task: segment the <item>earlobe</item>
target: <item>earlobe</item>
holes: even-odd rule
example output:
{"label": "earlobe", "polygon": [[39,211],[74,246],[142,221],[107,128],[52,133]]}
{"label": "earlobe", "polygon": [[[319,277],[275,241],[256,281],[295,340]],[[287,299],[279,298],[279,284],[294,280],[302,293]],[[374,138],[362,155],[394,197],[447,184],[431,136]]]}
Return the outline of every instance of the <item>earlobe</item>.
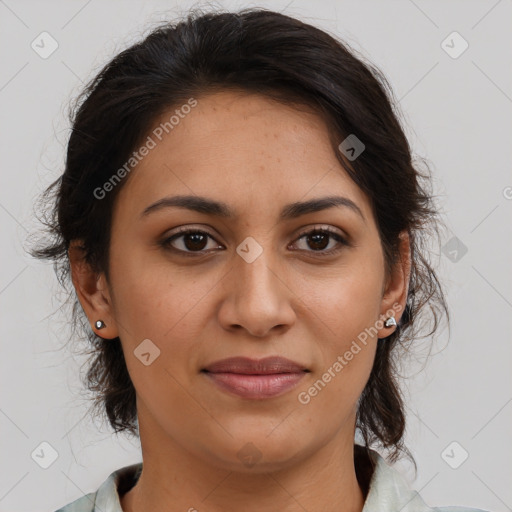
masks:
{"label": "earlobe", "polygon": [[79,301],[88,319],[92,329],[97,335],[103,338],[110,339],[114,338],[118,336],[118,332],[113,313],[112,307],[112,303],[105,276],[103,273],[97,274],[85,260],[83,248],[77,242],[70,244],[68,251],[68,255],[70,264],[71,278]]}
{"label": "earlobe", "polygon": [[399,258],[394,267],[391,274],[388,279],[386,288],[383,295],[381,305],[381,319],[383,327],[379,330],[378,337],[384,338],[390,335],[397,326],[405,308],[408,294],[411,269],[411,255],[410,240],[408,232],[404,231],[399,235],[400,239],[400,249]]}

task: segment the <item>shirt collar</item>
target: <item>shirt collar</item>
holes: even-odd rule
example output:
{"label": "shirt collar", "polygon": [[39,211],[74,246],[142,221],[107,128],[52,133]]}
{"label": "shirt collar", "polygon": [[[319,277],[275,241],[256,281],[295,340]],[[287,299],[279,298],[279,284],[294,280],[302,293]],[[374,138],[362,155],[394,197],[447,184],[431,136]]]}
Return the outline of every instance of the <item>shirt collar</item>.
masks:
{"label": "shirt collar", "polygon": [[401,473],[387,463],[385,459],[377,452],[370,449],[369,454],[375,464],[375,468],[370,481],[370,485],[368,494],[366,498],[362,512],[428,512],[436,510],[427,506],[417,491],[413,490]]}
{"label": "shirt collar", "polygon": [[98,489],[96,495],[95,504],[93,512],[123,512],[120,502],[120,495],[121,495],[135,485],[142,470],[143,463],[139,462],[119,469],[110,474],[108,478],[104,481]]}

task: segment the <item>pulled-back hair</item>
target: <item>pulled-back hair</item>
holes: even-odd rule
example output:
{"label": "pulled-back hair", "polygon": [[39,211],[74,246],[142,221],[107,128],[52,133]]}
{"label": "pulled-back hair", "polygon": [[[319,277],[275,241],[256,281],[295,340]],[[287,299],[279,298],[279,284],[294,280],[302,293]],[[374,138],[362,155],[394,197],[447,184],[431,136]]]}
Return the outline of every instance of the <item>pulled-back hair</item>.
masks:
{"label": "pulled-back hair", "polygon": [[[115,432],[126,431],[138,436],[135,389],[129,376],[119,337],[106,342],[92,331],[70,284],[69,246],[72,241],[80,241],[86,262],[109,279],[109,247],[114,201],[127,180],[122,181],[100,200],[94,193],[126,162],[148,134],[157,118],[170,109],[212,92],[228,90],[241,90],[263,95],[285,104],[312,107],[328,126],[333,150],[351,178],[368,197],[376,221],[388,273],[399,259],[400,232],[409,233],[412,263],[406,306],[396,331],[378,342],[373,368],[359,400],[356,425],[367,447],[375,443],[390,451],[389,457],[393,462],[402,453],[410,454],[403,442],[405,427],[404,401],[398,385],[397,372],[399,358],[419,336],[418,318],[423,309],[428,315],[430,326],[422,337],[431,336],[437,329],[442,315],[448,313],[442,288],[429,261],[425,235],[438,234],[438,221],[428,174],[421,173],[402,128],[392,91],[382,73],[346,45],[320,29],[288,16],[264,9],[245,9],[238,12],[193,12],[181,21],[159,25],[142,40],[116,55],[83,90],[70,113],[72,128],[67,149],[64,173],[45,190],[42,199],[48,206],[43,222],[47,229],[41,242],[30,251],[34,257],[52,260],[60,284],[69,290],[74,324],[90,342],[91,354],[86,379],[89,390],[94,392],[94,406],[104,413]],[[349,161],[337,147],[351,133],[364,143],[365,149],[356,160]]]}

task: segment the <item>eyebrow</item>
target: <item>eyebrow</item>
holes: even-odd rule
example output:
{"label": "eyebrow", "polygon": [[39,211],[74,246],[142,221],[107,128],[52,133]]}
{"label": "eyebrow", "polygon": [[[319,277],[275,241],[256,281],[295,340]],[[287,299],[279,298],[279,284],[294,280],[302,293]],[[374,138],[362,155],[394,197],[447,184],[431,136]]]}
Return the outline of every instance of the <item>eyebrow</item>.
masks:
{"label": "eyebrow", "polygon": [[[192,195],[165,197],[155,202],[144,209],[140,215],[141,219],[152,213],[161,210],[165,208],[176,207],[190,210],[227,219],[232,218],[236,218],[237,216],[230,206],[225,203],[217,201],[204,197]],[[279,221],[291,220],[307,214],[316,212],[335,207],[348,208],[357,213],[366,223],[366,220],[360,208],[351,199],[340,196],[328,196],[314,199],[303,202],[296,202],[286,205],[282,210],[279,216]]]}

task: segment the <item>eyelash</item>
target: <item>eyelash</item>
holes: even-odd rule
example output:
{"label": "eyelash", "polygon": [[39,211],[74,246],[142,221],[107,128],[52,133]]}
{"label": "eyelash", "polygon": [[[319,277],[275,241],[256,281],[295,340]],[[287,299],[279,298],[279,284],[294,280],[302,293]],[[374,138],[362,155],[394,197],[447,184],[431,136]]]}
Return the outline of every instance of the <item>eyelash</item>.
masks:
{"label": "eyelash", "polygon": [[[345,247],[351,245],[348,241],[337,232],[329,228],[313,228],[312,230],[306,231],[301,233],[296,240],[296,242],[307,236],[312,236],[316,234],[325,234],[333,238],[338,242],[339,246],[328,251],[320,250],[319,251],[307,250],[305,252],[312,253],[321,257],[326,257],[336,254]],[[160,244],[163,248],[187,257],[196,257],[203,256],[207,251],[186,251],[172,247],[170,244],[175,240],[188,234],[203,234],[215,240],[211,234],[203,230],[188,228],[182,228],[175,234],[161,241]]]}

